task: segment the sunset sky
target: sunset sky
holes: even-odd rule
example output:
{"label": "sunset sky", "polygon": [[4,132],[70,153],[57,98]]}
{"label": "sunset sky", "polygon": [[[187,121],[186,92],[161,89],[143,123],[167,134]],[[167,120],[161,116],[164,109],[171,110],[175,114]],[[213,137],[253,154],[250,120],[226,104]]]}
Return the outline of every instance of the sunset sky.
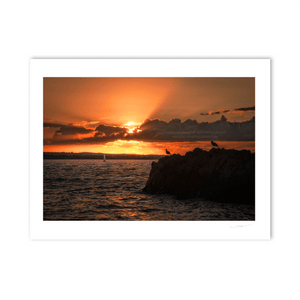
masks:
{"label": "sunset sky", "polygon": [[164,154],[166,148],[172,152],[181,154],[199,147],[207,150],[211,148],[210,141],[215,140],[221,148],[248,149],[255,152],[255,78],[44,78],[44,152],[88,152],[111,153]]}

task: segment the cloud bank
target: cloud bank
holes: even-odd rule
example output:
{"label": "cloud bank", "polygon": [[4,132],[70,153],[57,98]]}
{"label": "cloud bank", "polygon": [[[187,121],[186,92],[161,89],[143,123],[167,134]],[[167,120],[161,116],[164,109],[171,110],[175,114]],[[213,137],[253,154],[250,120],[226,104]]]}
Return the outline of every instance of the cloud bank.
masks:
{"label": "cloud bank", "polygon": [[44,127],[57,127],[57,125],[61,125],[54,135],[52,139],[45,139],[43,144],[52,145],[96,144],[102,144],[119,140],[151,142],[167,142],[208,141],[212,140],[223,141],[255,141],[255,118],[244,122],[230,122],[223,114],[220,119],[214,122],[199,122],[189,119],[183,122],[179,119],[173,119],[168,122],[158,119],[146,119],[140,126],[129,132],[128,128],[124,127],[102,124],[91,130],[81,126],[55,124],[45,123]]}
{"label": "cloud bank", "polygon": [[230,112],[231,111],[227,109],[225,110],[211,111],[207,113],[200,113],[200,115],[214,115],[226,113]]}
{"label": "cloud bank", "polygon": [[[229,113],[232,111],[228,109],[225,110],[211,111],[207,113],[200,113],[200,115],[216,115],[220,114]],[[241,111],[239,112],[251,111],[255,111],[255,106],[251,107],[244,107],[238,108],[233,110],[232,112]]]}
{"label": "cloud bank", "polygon": [[247,107],[234,109],[236,110],[233,111],[255,111],[255,106],[251,107]]}

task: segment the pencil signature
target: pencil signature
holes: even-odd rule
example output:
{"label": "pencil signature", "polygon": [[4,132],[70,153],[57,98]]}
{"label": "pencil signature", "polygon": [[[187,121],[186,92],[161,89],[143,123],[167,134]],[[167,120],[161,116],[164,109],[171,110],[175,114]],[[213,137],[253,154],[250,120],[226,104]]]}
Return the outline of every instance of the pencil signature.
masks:
{"label": "pencil signature", "polygon": [[245,225],[239,225],[229,226],[232,228],[236,228],[243,227],[252,226],[252,224],[249,224]]}

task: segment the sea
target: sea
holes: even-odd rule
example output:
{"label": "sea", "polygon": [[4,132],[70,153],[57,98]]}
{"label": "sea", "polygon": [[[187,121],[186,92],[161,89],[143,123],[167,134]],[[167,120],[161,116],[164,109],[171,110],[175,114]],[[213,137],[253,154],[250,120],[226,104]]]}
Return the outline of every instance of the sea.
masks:
{"label": "sea", "polygon": [[126,221],[159,220],[200,220],[204,221],[227,220],[255,220],[255,210],[253,206],[244,204],[222,203],[209,201],[204,199],[193,199],[181,200],[169,195],[155,195],[147,194],[142,191],[146,183],[150,173],[152,161],[139,159],[133,160],[113,160],[85,159],[44,159],[43,196],[43,217],[45,221],[56,220],[82,220],[105,221],[122,220]]}

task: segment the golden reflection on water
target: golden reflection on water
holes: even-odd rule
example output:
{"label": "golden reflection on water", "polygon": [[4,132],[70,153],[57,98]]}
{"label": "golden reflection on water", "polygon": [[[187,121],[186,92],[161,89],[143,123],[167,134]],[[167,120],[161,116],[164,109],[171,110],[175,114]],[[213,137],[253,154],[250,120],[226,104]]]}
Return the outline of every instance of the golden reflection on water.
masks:
{"label": "golden reflection on water", "polygon": [[102,160],[44,160],[44,220],[254,220],[254,207],[243,205],[236,205],[204,201],[200,199],[178,200],[168,195],[155,195],[143,194],[142,189],[146,184],[151,168],[152,160],[111,160],[104,163]]}

